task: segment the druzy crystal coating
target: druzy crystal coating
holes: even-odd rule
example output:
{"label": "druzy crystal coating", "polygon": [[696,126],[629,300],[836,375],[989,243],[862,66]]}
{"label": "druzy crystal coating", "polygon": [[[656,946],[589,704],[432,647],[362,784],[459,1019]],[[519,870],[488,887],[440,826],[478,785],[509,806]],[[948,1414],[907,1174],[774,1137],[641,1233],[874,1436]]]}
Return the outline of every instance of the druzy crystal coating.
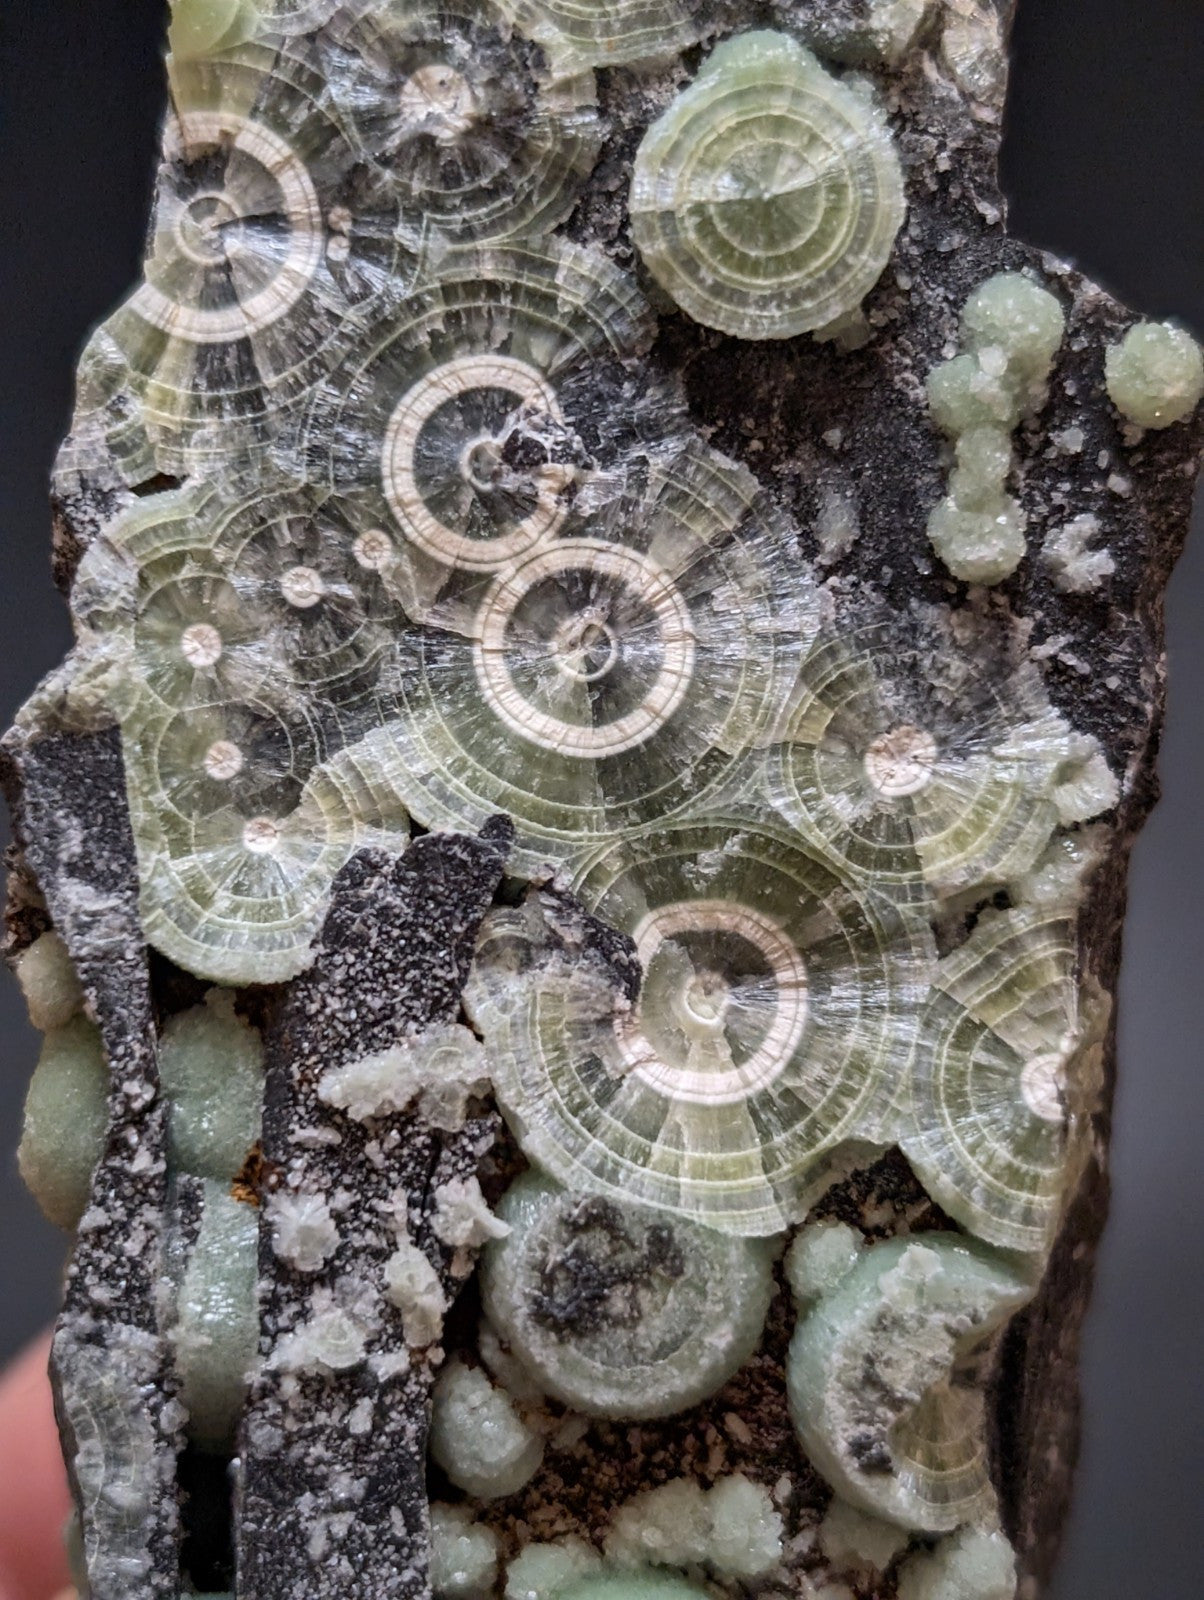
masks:
{"label": "druzy crystal coating", "polygon": [[698,322],[744,339],[786,338],[833,324],[856,310],[883,272],[905,214],[902,170],[886,123],[872,103],[832,76],[811,53],[787,35],[756,31],[718,45],[693,83],[648,131],[637,153],[630,200],[633,236],[646,266],[678,305]]}

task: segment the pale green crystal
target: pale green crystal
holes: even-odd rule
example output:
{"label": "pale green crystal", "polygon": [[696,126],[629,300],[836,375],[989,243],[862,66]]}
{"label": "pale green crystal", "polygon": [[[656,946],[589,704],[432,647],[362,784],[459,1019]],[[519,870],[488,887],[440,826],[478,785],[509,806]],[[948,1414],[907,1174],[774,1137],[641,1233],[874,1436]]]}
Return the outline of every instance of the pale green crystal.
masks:
{"label": "pale green crystal", "polygon": [[520,27],[540,42],[555,65],[571,72],[594,66],[617,66],[632,62],[653,62],[674,57],[708,32],[705,8],[686,0],[510,0]]}
{"label": "pale green crystal", "polygon": [[232,993],[212,988],[203,1004],[169,1019],[160,1044],[160,1078],[170,1102],[170,1152],[174,1168],[194,1176],[230,1181],[239,1173],[259,1135],[263,1094],[263,1051],[259,1033],[236,1014]]}
{"label": "pale green crystal", "polygon": [[966,1528],[940,1541],[932,1552],[922,1552],[909,1557],[899,1570],[898,1600],[1013,1600],[1016,1593],[1015,1557],[1004,1534]]}
{"label": "pale green crystal", "polygon": [[1108,350],[1105,363],[1107,392],[1119,411],[1131,422],[1139,426],[1154,429],[1166,428],[1188,417],[1204,397],[1204,352],[1187,331],[1171,323],[1142,323],[1129,330],[1121,342]]}
{"label": "pale green crystal", "polygon": [[258,1214],[254,1207],[233,1197],[223,1183],[206,1179],[199,1234],[189,1254],[177,1297],[177,1319],[173,1332],[181,1400],[189,1412],[189,1437],[202,1449],[223,1450],[232,1439],[258,1349],[259,1327],[256,1295],[258,1234]]}
{"label": "pale green crystal", "polygon": [[579,1538],[570,1536],[556,1542],[527,1544],[508,1566],[504,1592],[505,1600],[557,1600],[568,1589],[584,1578],[596,1574],[601,1566],[601,1559],[596,1550]]}
{"label": "pale green crystal", "polygon": [[511,0],[408,0],[363,8],[353,22],[342,27],[339,71],[330,73],[326,88],[355,149],[385,180],[401,205],[400,232],[420,257],[432,238],[457,243],[546,236],[566,217],[597,157],[601,134],[592,72],[541,71]]}
{"label": "pale green crystal", "polygon": [[783,1524],[768,1490],[739,1473],[720,1477],[709,1491],[692,1479],[676,1479],[630,1498],[616,1513],[605,1542],[606,1558],[617,1565],[637,1568],[648,1565],[691,1567],[705,1565],[720,1579],[751,1581],[768,1573],[781,1560]]}
{"label": "pale green crystal", "polygon": [[905,214],[903,175],[889,128],[873,102],[829,74],[809,51],[785,34],[754,30],[719,44],[691,84],[648,131],[636,155],[630,203],[633,237],[647,268],[678,305],[697,322],[746,339],[785,338],[826,327],[855,310],[883,273]]}
{"label": "pale green crystal", "polygon": [[589,911],[634,939],[645,975],[637,1007],[621,1001],[608,974],[582,957],[570,926],[558,931],[553,903],[494,912],[485,925],[465,1001],[489,1048],[497,1095],[529,1157],[561,1182],[671,1209],[724,1232],[772,1236],[800,1218],[842,1157],[844,1141],[876,1138],[904,1073],[929,950],[927,927],[871,889],[850,888],[794,837],[733,818],[656,832],[605,853],[584,877],[578,889]]}
{"label": "pale green crystal", "polygon": [[992,585],[1004,580],[1016,570],[1026,554],[1025,532],[1027,519],[1019,503],[1010,495],[998,494],[994,503],[983,509],[966,509],[951,498],[942,501],[930,517],[928,531],[934,550],[952,574],[968,583]]}
{"label": "pale green crystal", "polygon": [[[530,1172],[510,1186],[497,1210],[511,1232],[486,1247],[481,1269],[482,1305],[496,1332],[544,1391],[581,1413],[636,1420],[675,1414],[711,1395],[750,1356],[759,1339],[773,1290],[771,1250],[761,1241],[737,1239],[645,1207],[562,1188]],[[623,1281],[625,1291],[612,1303],[583,1301],[592,1278]]]}
{"label": "pale green crystal", "polygon": [[1048,380],[1065,332],[1065,315],[1056,297],[1021,273],[1003,273],[989,279],[970,294],[962,313],[962,341],[966,352],[932,369],[926,383],[933,420],[957,443],[957,463],[950,479],[950,494],[935,507],[928,522],[928,535],[938,556],[954,576],[967,582],[993,585],[1009,577],[1025,558],[1027,517],[1019,502],[1006,490],[1013,463],[1009,432],[1044,402]]}
{"label": "pale green crystal", "polygon": [[1012,1250],[1041,1251],[1049,1243],[1074,1174],[1076,1144],[1087,1135],[1089,1104],[1078,1079],[1092,1077],[1085,1063],[1099,1047],[1100,1018],[1080,1015],[1076,938],[1063,910],[1058,908],[986,914],[968,940],[939,964],[912,1068],[910,1127],[900,1141],[922,1182],[952,1216],[989,1242]]}
{"label": "pale green crystal", "polygon": [[47,1033],[27,1094],[18,1160],[22,1177],[48,1219],[64,1229],[74,1229],[87,1205],[93,1171],[101,1155],[108,1121],[108,1070],[99,1031],[81,1015]]}
{"label": "pale green crystal", "polygon": [[979,356],[990,348],[1000,349],[1005,357],[1008,381],[1017,385],[1026,400],[1033,395],[1022,386],[1036,383],[1038,393],[1047,380],[1065,333],[1065,317],[1059,301],[1047,290],[1020,273],[1004,273],[993,276],[971,294],[962,312],[963,343],[970,352]]}
{"label": "pale green crystal", "polygon": [[251,14],[252,8],[247,0],[172,0],[172,13],[168,41],[173,56],[179,59],[197,58],[209,54],[232,36],[242,31],[238,25]]}
{"label": "pale green crystal", "polygon": [[931,1234],[891,1240],[866,1250],[847,1277],[797,1324],[786,1368],[791,1417],[809,1459],[843,1497],[859,1509],[905,1528],[938,1532],[993,1515],[993,1495],[986,1456],[984,1404],[981,1389],[958,1381],[956,1364],[1021,1306],[1031,1293],[1030,1283],[1002,1260],[953,1235]]}
{"label": "pale green crystal", "polygon": [[486,1373],[455,1358],[442,1371],[435,1387],[430,1437],[431,1455],[455,1485],[478,1499],[490,1500],[517,1492],[538,1469],[544,1453],[544,1441],[523,1422],[506,1392],[491,1383]]}
{"label": "pale green crystal", "polygon": [[819,637],[804,660],[795,705],[783,743],[770,753],[767,770],[771,798],[782,815],[806,837],[810,849],[859,882],[909,895],[946,894],[1027,871],[1045,847],[1059,818],[1054,792],[1064,764],[1076,751],[1075,737],[1066,721],[1051,711],[1039,674],[1027,663],[1005,670],[990,651],[974,651],[955,635],[950,618],[936,614],[914,630],[895,621]]}
{"label": "pale green crystal", "polygon": [[624,1573],[605,1572],[582,1580],[561,1592],[556,1600],[711,1600],[706,1589],[679,1576],[650,1571],[633,1571]]}
{"label": "pale green crystal", "polygon": [[839,1222],[821,1222],[805,1226],[795,1237],[785,1255],[783,1267],[787,1282],[800,1309],[813,1300],[835,1289],[848,1274],[859,1257],[863,1238],[854,1228]]}
{"label": "pale green crystal", "polygon": [[64,942],[56,932],[48,932],[41,935],[18,956],[15,963],[15,972],[28,1008],[29,1019],[33,1026],[43,1032],[63,1026],[83,1008],[84,998],[79,979]]}
{"label": "pale green crystal", "polygon": [[430,1581],[435,1596],[440,1600],[483,1600],[493,1589],[498,1563],[498,1536],[490,1529],[475,1521],[471,1510],[467,1507],[433,1503],[430,1508],[431,1530]]}

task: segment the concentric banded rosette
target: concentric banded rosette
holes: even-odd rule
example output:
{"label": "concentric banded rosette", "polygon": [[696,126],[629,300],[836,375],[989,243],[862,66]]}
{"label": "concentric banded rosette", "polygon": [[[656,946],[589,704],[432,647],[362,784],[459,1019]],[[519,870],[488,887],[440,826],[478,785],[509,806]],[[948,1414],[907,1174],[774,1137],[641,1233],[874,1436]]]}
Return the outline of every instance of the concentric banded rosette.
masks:
{"label": "concentric banded rosette", "polygon": [[[356,167],[357,153],[324,103],[323,83],[300,42],[279,41],[273,46],[248,43],[173,65],[173,112],[167,127],[145,280],[102,330],[126,368],[124,381],[140,405],[158,471],[236,478],[261,458],[282,413],[327,372],[351,327],[403,295],[417,265],[398,240],[396,200],[365,184]],[[96,383],[84,406],[104,405],[104,383]]]}
{"label": "concentric banded rosette", "polygon": [[880,886],[920,886],[943,893],[975,885],[1001,883],[1030,869],[1044,849],[1058,821],[1052,797],[1056,773],[1071,752],[1072,731],[1050,707],[1034,668],[1014,668],[956,643],[940,624],[906,634],[898,621],[822,638],[804,661],[798,705],[785,742],[770,755],[768,778],[772,800],[785,817],[841,869]]}
{"label": "concentric banded rosette", "polygon": [[251,0],[263,30],[286,36],[310,33],[325,25],[340,7],[346,5],[346,0]]}
{"label": "concentric banded rosette", "polygon": [[699,323],[745,339],[786,338],[825,327],[855,311],[885,269],[905,214],[903,175],[888,126],[870,99],[831,76],[811,53],[787,35],[752,31],[718,45],[693,83],[650,128],[637,153],[630,202],[633,237],[647,268],[683,311]]}
{"label": "concentric banded rosette", "polygon": [[695,44],[710,31],[702,8],[685,0],[507,0],[521,28],[543,46],[555,67],[566,70],[668,60]]}
{"label": "concentric banded rosette", "polygon": [[[364,826],[358,814],[358,790],[343,783],[340,772],[311,764],[317,730],[249,708],[216,708],[210,713],[174,719],[158,732],[150,725],[125,739],[127,790],[139,863],[141,917],[148,942],[185,969],[214,980],[234,984],[284,981],[307,965],[312,940],[321,926],[334,876],[361,841]],[[394,843],[407,838],[405,814],[398,807],[394,816]]]}
{"label": "concentric banded rosette", "polygon": [[[296,475],[324,483],[353,507],[365,529],[386,530],[400,546],[406,569],[393,580],[419,615],[455,568],[493,571],[557,531],[595,453],[620,452],[643,417],[652,438],[663,441],[665,420],[648,399],[632,364],[652,343],[653,319],[633,284],[602,257],[563,243],[453,253],[394,315],[361,340],[316,400],[287,468]],[[602,428],[615,436],[603,445]]]}
{"label": "concentric banded rosette", "polygon": [[514,27],[500,0],[392,0],[349,24],[336,22],[316,43],[326,62],[331,98],[363,157],[385,174],[398,197],[415,248],[421,247],[429,230],[456,243],[548,234],[568,213],[594,161],[601,139],[591,74],[552,78],[540,68],[538,51]]}
{"label": "concentric banded rosette", "polygon": [[335,743],[336,718],[349,738],[378,724],[395,687],[400,609],[385,587],[391,541],[371,538],[348,526],[337,504],[305,494],[258,494],[233,500],[201,487],[139,501],[87,554],[73,604],[89,644],[123,642],[124,686],[113,701],[120,716],[150,714],[149,700],[157,701],[166,713],[244,700],[270,683],[272,695],[321,704],[329,738]]}
{"label": "concentric banded rosette", "polygon": [[358,842],[401,843],[408,837],[408,818],[397,794],[397,744],[382,734],[396,680],[397,608],[386,592],[377,560],[365,561],[363,539],[341,521],[336,509],[299,494],[228,501],[211,489],[189,489],[141,502],[86,554],[73,595],[83,658],[102,665],[102,693],[121,726],[129,803],[139,858],[143,918],[148,940],[190,971],[226,982],[273,982],[298,972],[323,913],[333,876]]}
{"label": "concentric banded rosette", "polygon": [[791,566],[790,532],[759,500],[751,477],[697,447],[564,534],[518,555],[500,570],[449,586],[412,641],[398,726],[404,799],[423,824],[474,830],[499,810],[512,816],[518,832],[514,862],[533,869],[551,860],[579,859],[594,843],[654,820],[697,808],[705,798],[738,781],[740,754],[777,730],[812,618],[810,587]]}
{"label": "concentric banded rosette", "polygon": [[972,1365],[975,1351],[1032,1295],[1031,1283],[1014,1266],[954,1234],[923,1234],[889,1240],[867,1249],[837,1286],[818,1300],[796,1326],[786,1367],[791,1418],[809,1459],[843,1498],[862,1510],[911,1530],[942,1533],[969,1522],[991,1525],[997,1515],[990,1474],[983,1386]]}
{"label": "concentric banded rosette", "polygon": [[749,1236],[773,1234],[801,1215],[830,1174],[842,1141],[871,1136],[906,1067],[928,966],[927,934],[869,891],[853,891],[789,838],[720,821],[661,830],[610,850],[585,874],[579,892],[589,913],[633,940],[644,974],[639,1002],[629,1004],[613,975],[539,913],[537,901],[521,911],[497,911],[486,925],[466,1000],[492,1059],[498,1098],[530,1159],[566,1184],[668,1208],[720,1230]]}
{"label": "concentric banded rosette", "polygon": [[988,916],[958,950],[941,962],[921,1028],[912,1074],[912,1132],[899,1141],[923,1184],[946,1210],[972,1232],[994,1244],[1014,1250],[1039,1251],[1047,1246],[1072,1177],[1078,1139],[1085,1131],[1102,1017],[1080,1017],[1073,926],[1062,918],[1035,910]]}

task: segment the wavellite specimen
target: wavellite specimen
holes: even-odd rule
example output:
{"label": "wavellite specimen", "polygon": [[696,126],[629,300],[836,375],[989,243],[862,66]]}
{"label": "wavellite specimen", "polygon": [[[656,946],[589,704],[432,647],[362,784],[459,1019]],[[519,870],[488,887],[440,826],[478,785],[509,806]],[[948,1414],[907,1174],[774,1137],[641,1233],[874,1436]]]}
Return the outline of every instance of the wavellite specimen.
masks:
{"label": "wavellite specimen", "polygon": [[776,805],[820,853],[834,858],[842,870],[870,883],[946,893],[971,884],[1005,882],[1029,869],[1044,850],[1060,819],[1055,797],[1059,779],[1078,753],[1073,730],[1050,706],[1029,661],[1010,662],[985,640],[977,646],[955,638],[939,613],[911,629],[897,622],[817,638],[801,669],[796,708],[772,757],[769,782]]}
{"label": "wavellite specimen", "polygon": [[717,46],[695,81],[648,131],[636,157],[630,200],[633,237],[648,269],[679,306],[698,322],[745,339],[785,338],[831,325],[856,310],[885,267],[905,213],[902,174],[889,131],[872,101],[833,78],[815,57],[784,33],[752,32]]}
{"label": "wavellite specimen", "polygon": [[1151,798],[1162,587],[1181,534],[1200,435],[1200,350],[1176,323],[1141,323],[1070,268],[1009,236],[994,170],[1011,8],[1004,0],[174,0],[163,145],[142,279],[88,341],[55,478],[55,574],[70,598],[76,648],[26,703],[0,751],[15,822],[8,947],[44,1045],[29,1091],[20,1165],[43,1209],[74,1236],[52,1368],[92,1600],[355,1600],[737,1600],[745,1594],[1029,1600],[1049,1572],[1074,1456],[1074,1349],[1100,1220],[1124,856]]}
{"label": "wavellite specimen", "polygon": [[971,1231],[997,1245],[1014,1250],[1039,1250],[1047,1244],[1085,1131],[1084,1108],[1098,1079],[1098,1055],[1108,1007],[1098,999],[1081,995],[1075,982],[1076,953],[1068,921],[1055,913],[1015,912],[987,915],[968,941],[940,964],[912,1072],[913,1128],[900,1142],[919,1175],[942,1205]]}
{"label": "wavellite specimen", "polygon": [[469,1015],[491,1042],[496,1091],[528,1156],[563,1181],[678,1209],[716,1229],[753,1236],[774,1234],[804,1213],[843,1142],[877,1138],[909,1059],[929,957],[925,926],[873,891],[853,890],[787,835],[720,820],[656,831],[602,855],[579,886],[590,914],[630,938],[644,978],[636,999],[604,950],[583,951],[581,929],[548,898],[490,918],[466,998]]}
{"label": "wavellite specimen", "polygon": [[565,1403],[588,1414],[626,1418],[672,1414],[709,1395],[745,1361],[759,1342],[772,1288],[772,1254],[761,1243],[721,1235],[658,1211],[559,1188],[529,1173],[508,1190],[498,1213],[510,1231],[489,1246],[481,1272],[485,1314],[536,1383]]}

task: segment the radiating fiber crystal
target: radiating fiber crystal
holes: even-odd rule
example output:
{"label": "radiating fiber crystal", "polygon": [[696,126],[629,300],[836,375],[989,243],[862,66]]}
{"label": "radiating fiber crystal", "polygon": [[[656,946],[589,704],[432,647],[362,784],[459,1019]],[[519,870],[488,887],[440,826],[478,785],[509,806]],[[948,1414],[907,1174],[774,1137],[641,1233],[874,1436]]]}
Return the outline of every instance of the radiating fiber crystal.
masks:
{"label": "radiating fiber crystal", "polygon": [[91,1600],[164,1600],[223,1588],[231,1600],[850,1600],[1033,1600],[1051,1567],[1074,1454],[1074,1349],[1101,1218],[1124,858],[1152,797],[1162,587],[1178,545],[1202,435],[1200,350],[1178,325],[1142,323],[1069,267],[1008,236],[995,175],[1009,0],[174,0],[162,158],[142,279],[89,339],[55,476],[56,569],[69,595],[77,646],[21,710],[1,752],[16,833],[8,948],[45,1048],[30,1084],[20,1165],[45,1212],[75,1235],[52,1369]]}

